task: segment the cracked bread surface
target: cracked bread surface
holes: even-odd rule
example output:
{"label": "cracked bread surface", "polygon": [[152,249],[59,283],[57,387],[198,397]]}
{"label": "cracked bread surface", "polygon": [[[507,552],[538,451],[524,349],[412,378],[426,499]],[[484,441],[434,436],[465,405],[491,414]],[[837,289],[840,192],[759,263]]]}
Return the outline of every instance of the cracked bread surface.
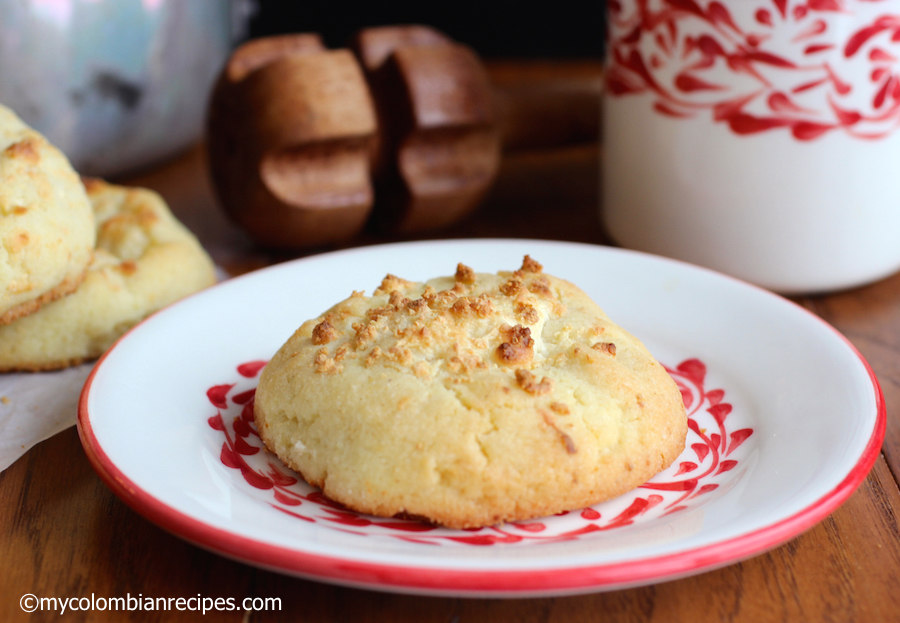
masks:
{"label": "cracked bread surface", "polygon": [[255,395],[255,419],[262,439],[274,454],[331,498],[357,511],[380,516],[413,515],[452,528],[471,528],[548,515],[595,504],[635,488],[672,463],[683,449],[688,424],[678,387],[638,340],[612,322],[586,294],[569,282],[544,274],[541,265],[527,255],[520,270],[486,275],[460,263],[455,274],[418,284],[388,274],[370,298],[358,291],[317,318],[305,322],[265,366]]}

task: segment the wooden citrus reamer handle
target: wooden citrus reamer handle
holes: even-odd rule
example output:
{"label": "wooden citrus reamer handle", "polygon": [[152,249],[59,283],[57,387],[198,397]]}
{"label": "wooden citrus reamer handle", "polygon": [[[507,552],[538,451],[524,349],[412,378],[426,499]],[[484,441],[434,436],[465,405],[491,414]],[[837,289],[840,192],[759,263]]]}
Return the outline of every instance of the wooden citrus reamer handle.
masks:
{"label": "wooden citrus reamer handle", "polygon": [[365,29],[356,36],[353,46],[369,79],[378,112],[380,133],[375,182],[377,205],[374,222],[380,229],[404,234],[434,229],[456,222],[475,208],[494,180],[499,166],[501,144],[488,76],[481,62],[470,48],[457,44],[439,32],[425,26],[397,26]]}
{"label": "wooden citrus reamer handle", "polygon": [[235,51],[221,75],[209,103],[208,132],[210,167],[214,183],[224,210],[256,240],[266,246],[289,249],[336,243],[358,234],[367,223],[390,233],[412,234],[454,223],[472,211],[490,187],[498,169],[502,144],[525,147],[532,143],[553,145],[597,136],[600,90],[553,91],[546,88],[507,90],[492,87],[484,67],[472,50],[423,25],[364,29],[352,41],[358,64],[347,50],[327,51],[317,35],[289,35],[251,41]]}
{"label": "wooden citrus reamer handle", "polygon": [[209,109],[207,137],[212,178],[224,210],[259,243],[276,248],[291,248],[332,242],[352,236],[365,225],[373,202],[369,162],[376,131],[374,108],[362,71],[349,50],[326,51],[317,35],[294,35],[252,41],[238,49],[228,62],[214,88]]}

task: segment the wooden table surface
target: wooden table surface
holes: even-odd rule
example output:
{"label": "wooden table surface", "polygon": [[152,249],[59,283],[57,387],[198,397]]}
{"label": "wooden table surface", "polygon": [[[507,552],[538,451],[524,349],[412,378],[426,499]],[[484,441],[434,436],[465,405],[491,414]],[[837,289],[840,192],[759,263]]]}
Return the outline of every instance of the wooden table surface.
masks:
{"label": "wooden table surface", "polygon": [[[254,621],[462,623],[471,621],[512,622],[635,622],[900,621],[900,529],[897,524],[900,513],[900,426],[894,414],[900,402],[900,273],[875,284],[835,294],[794,299],[839,329],[871,364],[883,388],[888,417],[883,453],[860,488],[835,512],[806,533],[763,555],[690,578],[632,589],[570,597],[507,600],[419,597],[352,589],[288,577],[228,560],[193,546],[155,526],[125,506],[97,477],[84,454],[74,427],[38,445],[0,475],[0,621]],[[600,151],[596,144],[506,156],[496,185],[480,210],[465,222],[433,237],[526,237],[606,243],[597,218]],[[125,181],[158,189],[181,220],[197,234],[219,264],[234,275],[291,258],[258,249],[221,214],[209,185],[203,148],[199,146],[164,165]],[[18,601],[26,592],[41,597],[125,596],[180,597],[279,597],[282,604],[279,612],[161,612],[121,613],[89,612],[23,614]],[[353,244],[381,243],[384,239],[367,234]]]}

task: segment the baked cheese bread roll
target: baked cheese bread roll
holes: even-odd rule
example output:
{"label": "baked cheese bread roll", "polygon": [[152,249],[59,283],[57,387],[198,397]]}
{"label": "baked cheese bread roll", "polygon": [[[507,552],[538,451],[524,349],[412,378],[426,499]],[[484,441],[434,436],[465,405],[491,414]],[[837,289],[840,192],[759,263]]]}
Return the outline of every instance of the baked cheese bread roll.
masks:
{"label": "baked cheese bread roll", "polygon": [[0,328],[0,371],[21,370],[38,371],[62,368],[98,357],[132,326],[153,312],[185,296],[215,283],[214,264],[194,236],[174,217],[161,197],[151,190],[112,185],[99,180],[85,180],[84,186],[91,201],[96,219],[96,247],[86,278],[74,293],[46,305],[34,313]]}
{"label": "baked cheese bread roll", "polygon": [[592,505],[635,488],[672,463],[684,448],[687,420],[680,392],[668,374],[637,339],[612,322],[595,302],[573,284],[543,273],[542,266],[527,255],[520,270],[480,275],[461,263],[453,275],[416,284],[389,274],[371,297],[358,292],[301,326],[264,368],[254,399],[257,429],[268,448],[327,496],[357,511],[380,516],[409,515],[454,528],[471,528],[547,515]]}
{"label": "baked cheese bread roll", "polygon": [[92,209],[80,179],[64,155],[40,134],[29,127],[7,108],[0,105],[0,325],[31,313],[46,303],[74,291],[84,277],[92,256],[95,240],[95,228]]}

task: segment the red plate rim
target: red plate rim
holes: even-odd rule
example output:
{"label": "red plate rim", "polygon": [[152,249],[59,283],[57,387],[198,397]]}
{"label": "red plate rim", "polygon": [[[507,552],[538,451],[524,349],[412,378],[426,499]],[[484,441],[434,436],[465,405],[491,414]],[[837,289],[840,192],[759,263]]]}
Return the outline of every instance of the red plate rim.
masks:
{"label": "red plate rim", "polygon": [[864,366],[874,389],[877,412],[873,432],[855,466],[834,489],[792,516],[754,531],[720,542],[672,554],[616,563],[526,570],[507,569],[497,570],[450,569],[367,562],[349,558],[308,553],[259,541],[211,526],[165,504],[132,481],[110,460],[94,434],[88,408],[88,399],[94,379],[107,355],[101,358],[88,377],[79,399],[77,427],[86,454],[94,469],[109,488],[132,509],[167,531],[214,552],[257,566],[311,579],[372,589],[427,594],[497,597],[515,597],[586,593],[664,581],[707,571],[743,560],[772,549],[811,528],[840,506],[863,482],[879,456],[886,428],[886,410],[880,385],[868,362],[848,339],[824,320],[800,306],[792,304],[827,327],[847,345]]}

